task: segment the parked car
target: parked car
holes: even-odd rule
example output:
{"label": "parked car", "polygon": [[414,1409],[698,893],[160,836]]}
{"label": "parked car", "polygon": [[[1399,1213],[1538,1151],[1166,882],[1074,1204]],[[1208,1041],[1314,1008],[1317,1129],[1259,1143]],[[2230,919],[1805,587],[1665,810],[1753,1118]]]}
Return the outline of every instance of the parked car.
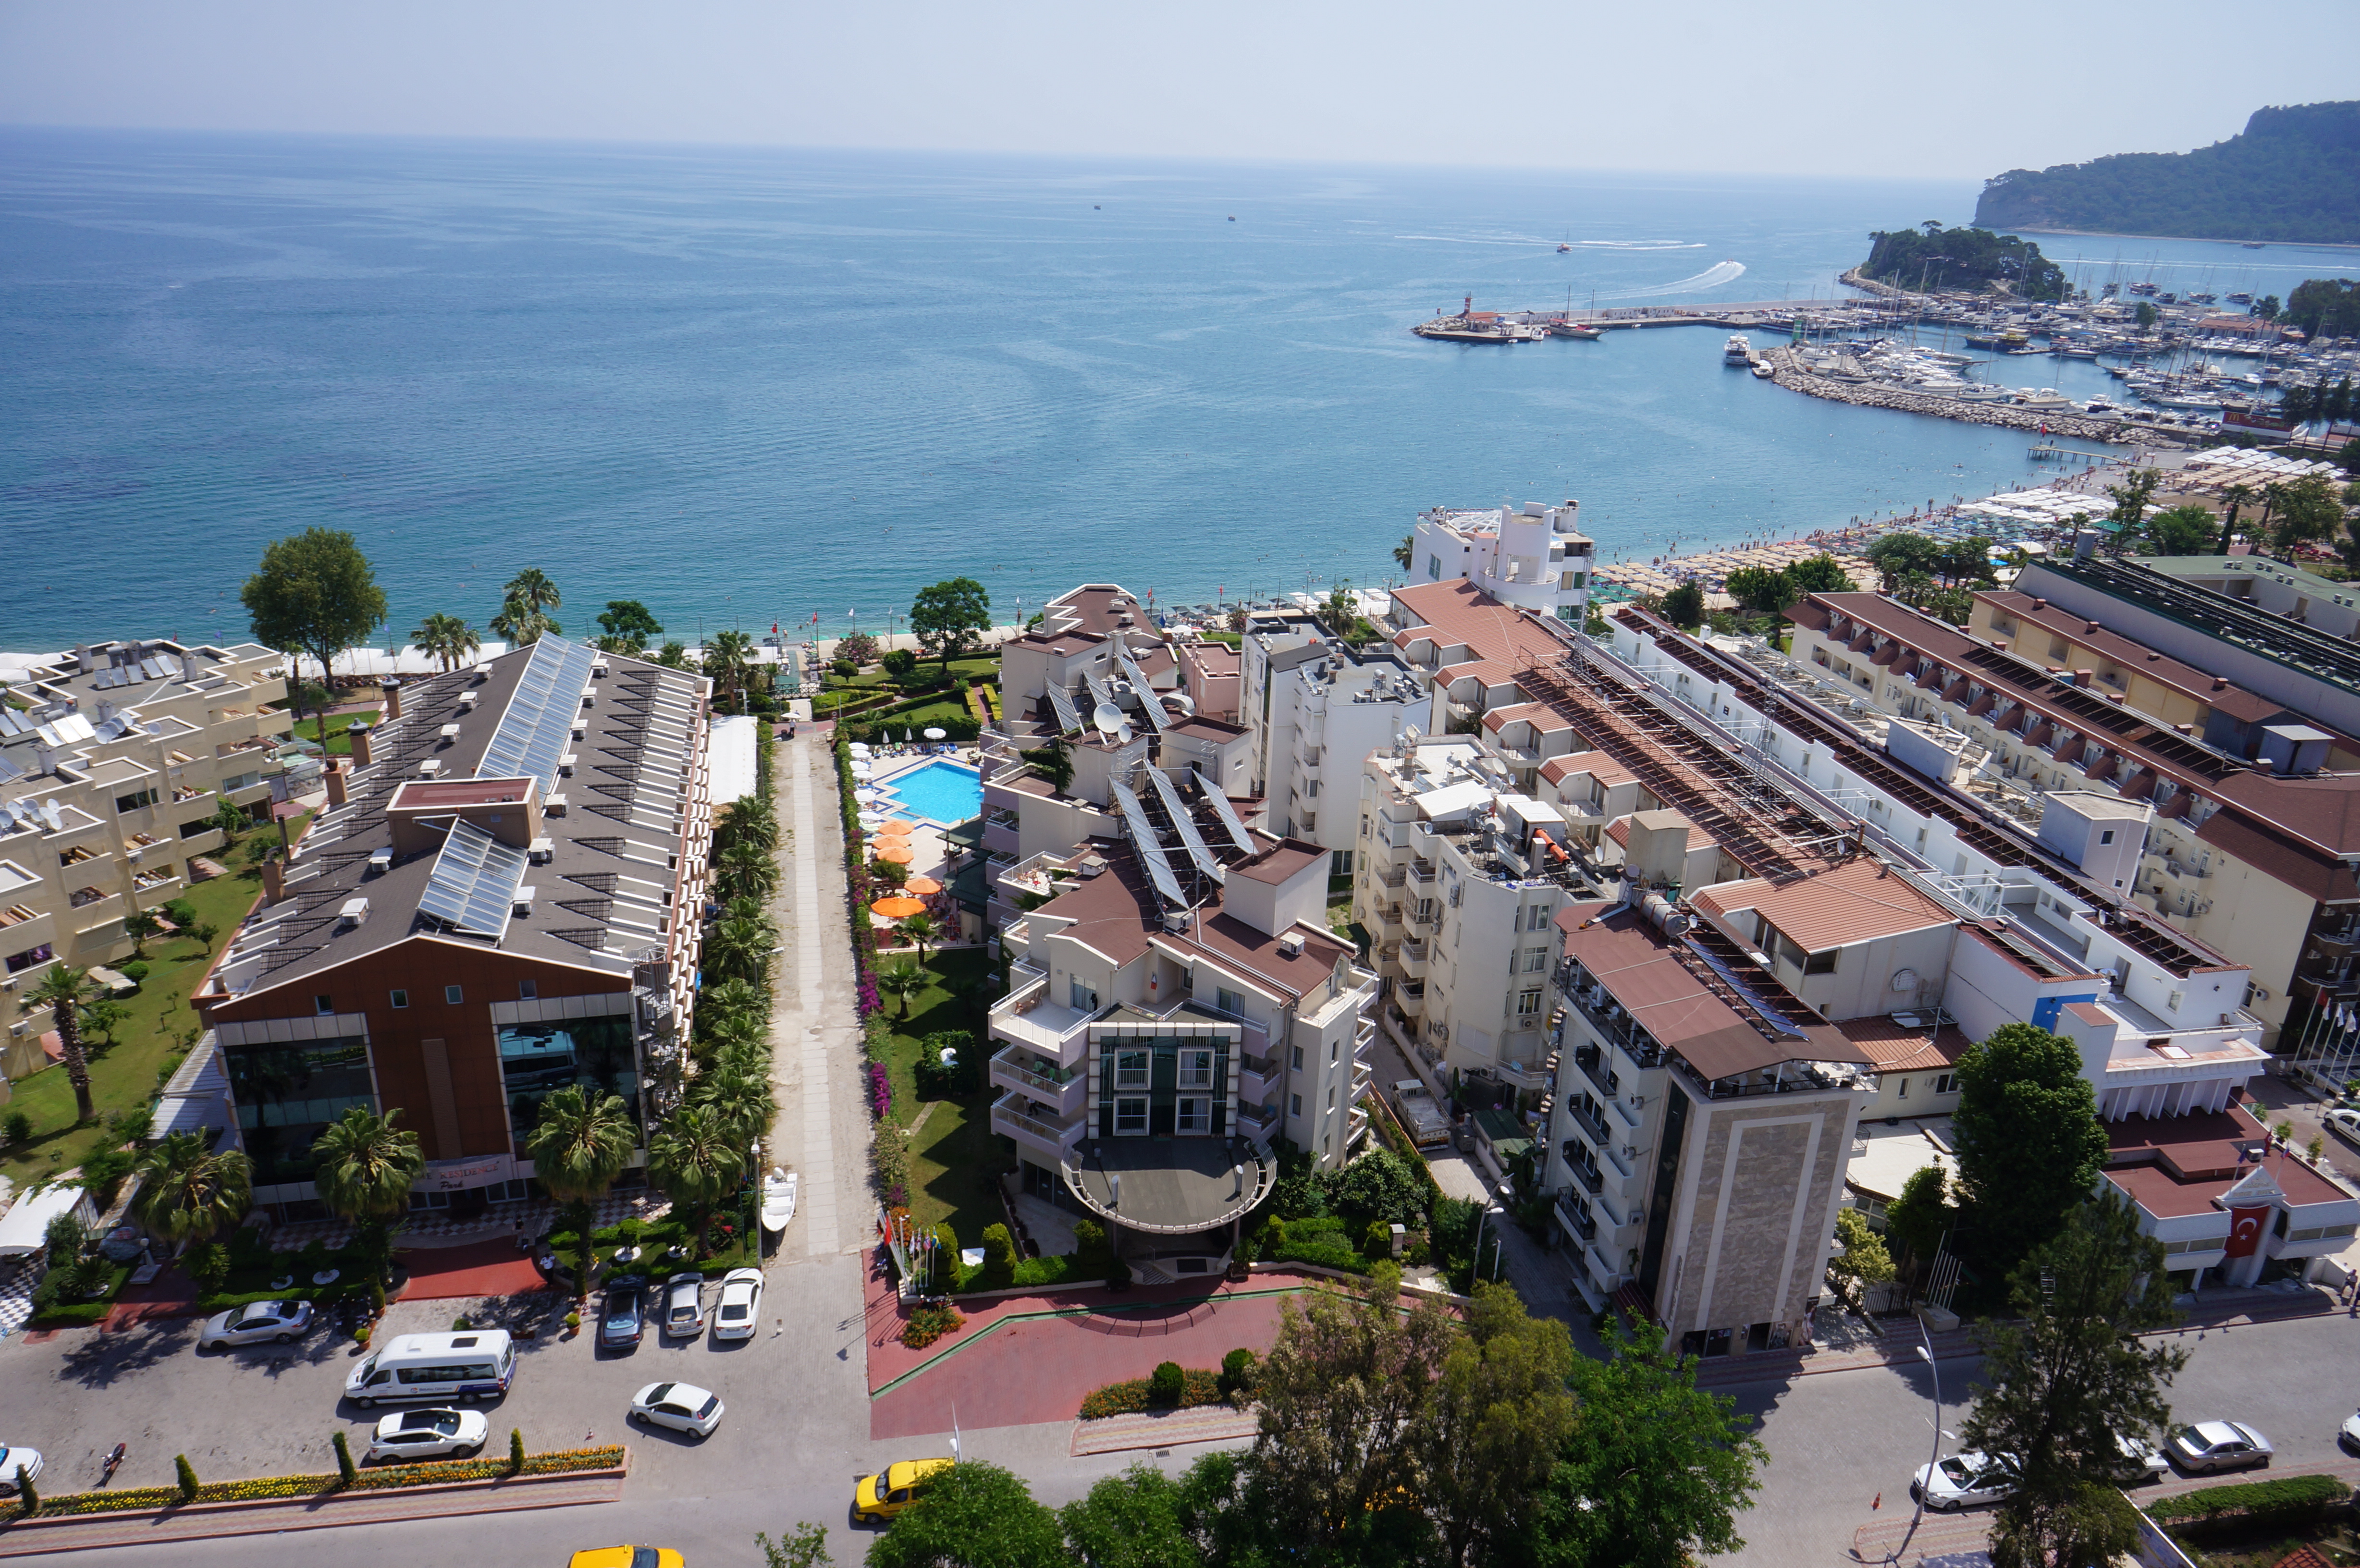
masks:
{"label": "parked car", "polygon": [[2169,1462],[2160,1448],[2142,1438],[2117,1434],[2116,1443],[2122,1456],[2122,1466],[2117,1472],[2117,1479],[2125,1486],[2145,1484],[2158,1480],[2170,1473]]}
{"label": "parked car", "polygon": [[1911,1484],[1912,1499],[1921,1498],[1929,1509],[1948,1511],[2001,1501],[2013,1493],[2019,1482],[2012,1463],[2005,1456],[1990,1456],[1972,1451],[1956,1454],[1918,1470]]}
{"label": "parked car", "polygon": [[2339,1430],[2339,1441],[2345,1446],[2360,1451],[2360,1410],[2345,1421]]}
{"label": "parked car", "polygon": [[0,1493],[16,1493],[23,1482],[38,1480],[44,1467],[43,1456],[38,1451],[19,1445],[0,1444]]}
{"label": "parked car", "polygon": [[2173,1434],[2167,1447],[2171,1458],[2182,1469],[2193,1474],[2252,1467],[2267,1467],[2275,1453],[2269,1441],[2258,1430],[2241,1422],[2218,1421],[2189,1424]]}
{"label": "parked car", "polygon": [[473,1454],[483,1447],[488,1433],[488,1420],[483,1412],[442,1408],[425,1408],[386,1416],[378,1421],[362,1463]]}
{"label": "parked car", "polygon": [[672,1549],[634,1545],[620,1545],[613,1547],[585,1550],[574,1552],[569,1560],[568,1568],[685,1568],[685,1560],[682,1553]]}
{"label": "parked car", "polygon": [[764,1279],[759,1269],[744,1268],[730,1271],[724,1279],[715,1310],[713,1334],[717,1339],[750,1339],[757,1326]]}
{"label": "parked car", "polygon": [[708,1437],[717,1425],[725,1409],[721,1400],[708,1390],[686,1383],[662,1382],[643,1387],[633,1398],[628,1417],[703,1437]]}
{"label": "parked car", "polygon": [[2360,1145],[2360,1109],[2344,1107],[2330,1110],[2323,1114],[2322,1119],[2328,1130],[2354,1144]]}
{"label": "parked car", "polygon": [[623,1350],[638,1345],[643,1337],[647,1300],[647,1281],[639,1276],[618,1276],[609,1281],[599,1323],[597,1342],[599,1348]]}
{"label": "parked car", "polygon": [[956,1463],[952,1459],[940,1457],[894,1463],[882,1472],[863,1477],[857,1483],[853,1508],[855,1522],[861,1524],[889,1520],[906,1509],[913,1498],[914,1490],[922,1481]]}
{"label": "parked car", "polygon": [[290,1300],[259,1301],[217,1314],[205,1323],[197,1339],[200,1351],[266,1342],[290,1343],[307,1334],[314,1324],[314,1311],[310,1301]]}
{"label": "parked car", "polygon": [[672,1275],[666,1284],[663,1331],[668,1335],[684,1338],[695,1337],[704,1331],[705,1318],[701,1299],[702,1275],[692,1271]]}

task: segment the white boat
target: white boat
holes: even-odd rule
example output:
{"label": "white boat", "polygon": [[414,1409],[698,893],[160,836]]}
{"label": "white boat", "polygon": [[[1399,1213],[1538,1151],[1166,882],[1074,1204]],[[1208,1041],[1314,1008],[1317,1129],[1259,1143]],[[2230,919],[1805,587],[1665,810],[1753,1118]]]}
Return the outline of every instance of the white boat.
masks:
{"label": "white boat", "polygon": [[1724,345],[1723,362],[1725,366],[1748,367],[1752,364],[1753,351],[1749,339],[1743,334],[1732,334]]}
{"label": "white boat", "polygon": [[1775,376],[1775,368],[1769,361],[1765,360],[1753,365],[1752,373],[1756,378],[1770,379]]}
{"label": "white boat", "polygon": [[792,1219],[796,1205],[799,1180],[797,1173],[774,1167],[764,1181],[759,1222],[765,1231],[774,1236],[783,1232]]}

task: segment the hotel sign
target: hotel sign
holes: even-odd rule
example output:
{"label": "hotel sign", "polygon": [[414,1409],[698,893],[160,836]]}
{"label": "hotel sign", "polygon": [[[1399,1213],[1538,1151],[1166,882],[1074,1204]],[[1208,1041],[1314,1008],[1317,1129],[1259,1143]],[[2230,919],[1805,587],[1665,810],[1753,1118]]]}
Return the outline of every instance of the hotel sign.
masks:
{"label": "hotel sign", "polygon": [[421,1186],[449,1192],[515,1179],[515,1162],[511,1154],[497,1154],[428,1163]]}

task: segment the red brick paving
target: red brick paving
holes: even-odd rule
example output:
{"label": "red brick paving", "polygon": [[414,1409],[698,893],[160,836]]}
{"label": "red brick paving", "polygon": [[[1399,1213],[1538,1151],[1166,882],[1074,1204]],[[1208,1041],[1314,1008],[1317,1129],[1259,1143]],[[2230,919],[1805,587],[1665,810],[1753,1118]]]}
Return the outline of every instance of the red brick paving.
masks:
{"label": "red brick paving", "polygon": [[400,1298],[406,1301],[520,1294],[544,1290],[545,1282],[530,1258],[519,1253],[512,1236],[499,1236],[484,1241],[453,1247],[418,1247],[407,1249],[400,1255],[411,1274]]}

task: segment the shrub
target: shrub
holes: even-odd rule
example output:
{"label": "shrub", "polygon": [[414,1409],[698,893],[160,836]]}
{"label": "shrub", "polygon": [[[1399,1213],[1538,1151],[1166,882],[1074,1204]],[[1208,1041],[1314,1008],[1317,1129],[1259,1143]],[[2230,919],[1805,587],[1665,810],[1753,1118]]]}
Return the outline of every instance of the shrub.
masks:
{"label": "shrub", "polygon": [[582,1321],[580,1312],[576,1311],[569,1311],[564,1320],[565,1327],[570,1330],[579,1330]]}
{"label": "shrub", "polygon": [[1009,1288],[1012,1283],[1017,1262],[1012,1236],[1005,1225],[996,1223],[985,1228],[980,1239],[984,1253],[985,1289],[996,1290]]}
{"label": "shrub", "polygon": [[1363,1238],[1362,1252],[1370,1258],[1391,1258],[1393,1250],[1393,1236],[1391,1224],[1383,1221],[1371,1221]]}
{"label": "shrub", "polygon": [[50,1267],[57,1268],[74,1262],[81,1258],[89,1242],[89,1232],[75,1214],[70,1212],[54,1215],[47,1225],[45,1242]]}
{"label": "shrub", "polygon": [[332,1432],[332,1443],[341,1480],[348,1486],[356,1478],[357,1470],[351,1454],[345,1432],[340,1429]]}
{"label": "shrub", "polygon": [[1224,1356],[1218,1383],[1225,1395],[1250,1393],[1255,1385],[1258,1373],[1258,1358],[1255,1352],[1247,1347],[1239,1347]]}
{"label": "shrub", "polygon": [[2300,1524],[2314,1519],[2349,1496],[2353,1488],[2333,1475],[2311,1475],[2244,1484],[2211,1486],[2158,1500],[2145,1511],[2158,1522],[2203,1522],[2233,1517],[2240,1530]]}
{"label": "shrub", "polygon": [[1167,1360],[1158,1364],[1149,1378],[1149,1397],[1153,1405],[1176,1409],[1185,1391],[1185,1382],[1184,1369],[1175,1362]]}
{"label": "shrub", "polygon": [[891,1104],[891,1089],[889,1073],[882,1064],[871,1062],[869,1068],[872,1116],[881,1120],[890,1114]]}
{"label": "shrub", "polygon": [[31,1518],[38,1513],[41,1506],[36,1489],[34,1481],[28,1476],[20,1476],[18,1486],[19,1517]]}
{"label": "shrub", "polygon": [[930,1282],[931,1288],[938,1291],[946,1291],[957,1289],[961,1269],[960,1255],[961,1249],[954,1227],[946,1222],[934,1226],[935,1252],[934,1265],[934,1278]]}
{"label": "shrub", "polygon": [[198,1286],[202,1294],[211,1294],[221,1290],[231,1273],[233,1263],[227,1247],[220,1242],[207,1241],[191,1247],[181,1260],[182,1269]]}
{"label": "shrub", "polygon": [[[983,1053],[972,1034],[966,1031],[941,1031],[924,1037],[914,1069],[917,1094],[920,1099],[961,1098],[980,1087]],[[945,1068],[940,1058],[945,1050],[954,1051],[954,1064]]]}
{"label": "shrub", "polygon": [[838,659],[832,661],[829,667],[832,672],[841,678],[849,679],[858,674],[859,666],[848,659]]}
{"label": "shrub", "polygon": [[512,1428],[509,1448],[508,1465],[511,1474],[522,1472],[528,1457],[519,1429]]}
{"label": "shrub", "polygon": [[180,1500],[184,1503],[191,1501],[196,1497],[200,1484],[192,1466],[184,1454],[176,1455],[175,1465]]}
{"label": "shrub", "polygon": [[944,1305],[923,1305],[912,1311],[900,1336],[904,1345],[913,1349],[923,1348],[947,1334],[956,1332],[963,1327],[966,1320],[956,1309]]}
{"label": "shrub", "polygon": [[898,681],[907,677],[917,668],[917,656],[910,650],[896,648],[884,653],[880,660],[882,670]]}
{"label": "shrub", "polygon": [[1389,1149],[1378,1148],[1370,1150],[1328,1180],[1328,1195],[1332,1205],[1368,1220],[1410,1223],[1428,1200],[1425,1183],[1408,1161]]}
{"label": "shrub", "polygon": [[151,966],[145,961],[135,959],[123,964],[119,972],[136,985],[143,984],[152,972]]}
{"label": "shrub", "polygon": [[1106,1230],[1095,1221],[1085,1219],[1076,1223],[1074,1228],[1076,1257],[1095,1257],[1104,1253],[1109,1246]]}
{"label": "shrub", "polygon": [[33,1137],[33,1127],[29,1116],[22,1110],[9,1112],[5,1117],[0,1117],[0,1136],[7,1145],[17,1146],[30,1141]]}
{"label": "shrub", "polygon": [[1179,1367],[1168,1362],[1158,1368],[1170,1367],[1180,1376],[1179,1392],[1168,1406],[1157,1403],[1151,1390],[1153,1379],[1137,1379],[1104,1386],[1085,1397],[1077,1413],[1082,1420],[1095,1420],[1115,1415],[1143,1413],[1156,1408],[1189,1408],[1219,1403],[1224,1399],[1218,1374],[1208,1370]]}

